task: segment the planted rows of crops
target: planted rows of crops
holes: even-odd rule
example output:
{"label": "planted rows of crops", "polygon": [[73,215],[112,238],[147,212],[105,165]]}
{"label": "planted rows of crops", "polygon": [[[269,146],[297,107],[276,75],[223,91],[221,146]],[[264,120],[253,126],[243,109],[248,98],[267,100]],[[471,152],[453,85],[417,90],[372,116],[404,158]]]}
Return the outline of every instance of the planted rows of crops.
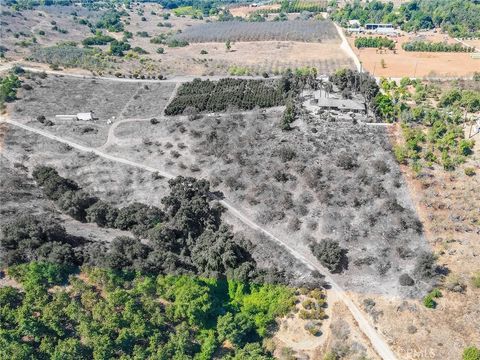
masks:
{"label": "planted rows of crops", "polygon": [[469,47],[461,45],[460,43],[450,44],[442,42],[432,42],[416,41],[411,42],[403,43],[402,47],[405,51],[420,52],[475,52],[475,47]]}
{"label": "planted rows of crops", "polygon": [[182,114],[186,108],[192,108],[199,112],[208,111],[223,111],[230,107],[236,107],[242,109],[252,109],[257,106],[262,108],[282,105],[284,101],[284,96],[281,88],[276,81],[236,79],[227,78],[216,82],[205,80],[196,79],[192,82],[183,84],[179,89],[178,94],[167,107],[165,110],[165,115],[175,115]]}
{"label": "planted rows of crops", "polygon": [[393,40],[389,39],[386,37],[360,37],[355,39],[355,47],[358,48],[387,48],[393,50],[395,47],[395,43]]}
{"label": "planted rows of crops", "polygon": [[209,23],[193,26],[176,35],[175,38],[192,42],[214,42],[237,41],[269,41],[267,40],[291,41],[320,42],[326,40],[338,40],[338,34],[332,22],[327,20],[323,21],[307,20],[294,20],[296,21],[276,22],[253,22],[233,21]]}

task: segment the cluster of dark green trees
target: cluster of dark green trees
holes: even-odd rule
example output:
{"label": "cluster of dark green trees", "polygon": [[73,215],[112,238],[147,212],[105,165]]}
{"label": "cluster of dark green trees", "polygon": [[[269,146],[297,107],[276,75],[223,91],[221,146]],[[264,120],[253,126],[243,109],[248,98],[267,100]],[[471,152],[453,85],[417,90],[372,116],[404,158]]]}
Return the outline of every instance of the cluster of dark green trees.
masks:
{"label": "cluster of dark green trees", "polygon": [[395,42],[392,40],[386,37],[360,37],[356,38],[354,43],[356,48],[387,48],[391,50],[395,49]]}
{"label": "cluster of dark green trees", "polygon": [[100,32],[97,32],[94,36],[86,38],[82,40],[82,44],[85,46],[100,45],[106,45],[111,42],[115,40],[116,39],[108,35],[104,35]]}
{"label": "cluster of dark green trees", "polygon": [[4,107],[6,102],[10,102],[15,100],[16,98],[18,88],[21,86],[21,82],[17,75],[13,73],[11,73],[3,77],[0,77],[0,111]]}
{"label": "cluster of dark green trees", "polygon": [[224,358],[232,360],[267,360],[274,359],[260,346],[260,341],[267,335],[276,317],[286,314],[291,308],[294,300],[293,291],[285,286],[248,284],[231,280],[216,280],[188,276],[158,275],[147,275],[129,271],[115,271],[92,267],[83,267],[80,276],[60,265],[44,262],[31,262],[8,268],[8,274],[21,285],[21,289],[8,286],[0,287],[0,359],[102,360],[111,359],[183,359],[212,359],[216,353],[222,353]]}
{"label": "cluster of dark green trees", "polygon": [[269,334],[276,318],[287,313],[294,304],[293,290],[277,283],[285,280],[280,272],[259,270],[249,251],[250,243],[235,235],[221,220],[222,209],[213,202],[208,181],[179,177],[169,181],[170,194],[162,199],[162,209],[137,203],[118,209],[82,191],[76,183],[59,175],[55,169],[42,166],[34,169],[33,176],[48,198],[56,202],[60,209],[81,221],[95,222],[100,226],[129,230],[139,238],[117,237],[110,243],[97,242],[70,235],[60,223],[47,216],[22,216],[4,225],[0,239],[1,266],[21,285],[19,289],[7,286],[0,288],[0,358],[73,360],[82,359],[211,359],[215,353],[232,360],[268,360],[272,358],[260,344],[262,339]]}
{"label": "cluster of dark green trees", "polygon": [[107,30],[111,32],[120,32],[124,30],[124,26],[121,20],[121,16],[128,15],[125,11],[119,11],[115,9],[111,9],[102,14],[101,18],[96,22],[94,26],[91,27],[93,33],[97,29],[103,29]]}
{"label": "cluster of dark green trees", "polygon": [[348,266],[347,250],[340,247],[338,241],[326,238],[321,240],[320,242],[315,242],[310,244],[310,248],[313,254],[320,262],[324,266],[332,272],[340,272]]}
{"label": "cluster of dark green trees", "polygon": [[363,26],[367,23],[391,23],[400,27],[406,31],[417,31],[421,29],[427,29],[440,28],[444,31],[455,37],[478,37],[480,30],[480,4],[478,1],[464,0],[412,0],[401,5],[398,9],[394,9],[394,3],[375,0],[370,2],[362,2],[358,1],[351,3],[347,3],[343,8],[339,8],[332,14],[332,18],[346,26],[348,25],[348,20],[359,20]]}
{"label": "cluster of dark green trees", "polygon": [[402,48],[406,51],[414,52],[418,52],[422,51],[427,52],[474,52],[476,48],[464,46],[458,43],[452,44],[441,42],[411,41],[413,42],[407,42],[402,44]]}
{"label": "cluster of dark green trees", "polygon": [[311,71],[304,73],[294,73],[289,70],[284,74],[280,80],[264,80],[242,79],[227,78],[215,81],[195,79],[191,82],[183,84],[179,89],[175,98],[169,104],[165,110],[165,115],[176,115],[181,114],[187,109],[200,112],[207,111],[224,111],[231,107],[241,109],[250,110],[256,107],[263,108],[285,105],[288,100],[294,98],[305,85],[313,83],[316,73]]}
{"label": "cluster of dark green trees", "polygon": [[11,265],[33,261],[46,261],[67,266],[78,266],[84,264],[99,266],[117,270],[132,270],[156,274],[160,273],[195,274],[216,278],[225,277],[246,281],[261,281],[268,279],[277,283],[285,280],[283,274],[274,270],[264,271],[257,268],[255,260],[251,256],[249,242],[233,234],[228,226],[221,222],[222,209],[217,203],[213,203],[208,181],[180,177],[170,180],[170,194],[162,199],[163,209],[138,203],[121,208],[116,208],[81,190],[75,182],[59,176],[56,170],[49,167],[41,166],[34,169],[33,176],[48,198],[54,201],[62,211],[80,221],[94,222],[99,226],[131,231],[138,238],[118,237],[109,244],[88,241],[84,239],[69,236],[63,227],[52,219],[40,219],[32,216],[22,217],[6,225],[3,229],[3,236],[0,242],[3,263]]}
{"label": "cluster of dark green trees", "polygon": [[282,105],[284,100],[284,96],[281,89],[275,81],[238,79],[226,78],[215,82],[208,80],[204,80],[196,79],[192,82],[183,84],[180,88],[175,98],[169,104],[165,110],[165,115],[175,115],[182,114],[185,109],[192,108],[199,112],[208,111],[223,111],[230,107],[236,107],[240,109],[252,109],[255,107],[269,107]]}

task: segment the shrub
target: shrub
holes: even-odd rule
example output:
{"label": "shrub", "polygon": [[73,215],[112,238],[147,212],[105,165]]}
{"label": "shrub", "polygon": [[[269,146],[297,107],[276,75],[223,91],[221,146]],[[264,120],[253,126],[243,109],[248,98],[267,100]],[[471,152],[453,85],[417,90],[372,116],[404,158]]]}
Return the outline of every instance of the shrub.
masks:
{"label": "shrub", "polygon": [[408,274],[402,274],[401,276],[400,274],[399,281],[400,285],[405,286],[413,286],[415,282],[414,281]]}
{"label": "shrub", "polygon": [[464,349],[462,357],[463,360],[480,360],[480,349],[477,348],[473,346]]}
{"label": "shrub", "polygon": [[354,168],[358,167],[358,164],[355,156],[344,151],[344,152],[340,153],[336,161],[336,165],[341,168],[345,170],[350,170]]}
{"label": "shrub", "polygon": [[442,297],[442,294],[440,290],[436,288],[434,289],[430,292],[430,295],[434,298],[438,298]]}
{"label": "shrub", "polygon": [[476,288],[480,288],[480,271],[474,274],[471,279],[472,281],[472,285]]}
{"label": "shrub", "polygon": [[431,279],[437,275],[436,257],[433,253],[429,252],[423,252],[418,255],[414,271],[416,276],[423,279]]}
{"label": "shrub", "polygon": [[436,308],[437,304],[433,299],[433,298],[429,293],[428,295],[424,297],[423,302],[424,306],[425,306],[432,309]]}
{"label": "shrub", "polygon": [[450,291],[462,293],[466,290],[466,286],[459,276],[453,273],[450,273],[445,279],[445,287]]}
{"label": "shrub", "polygon": [[311,244],[310,248],[313,254],[320,262],[324,266],[333,272],[339,271],[345,266],[346,258],[346,250],[341,248],[338,242],[328,238],[326,239],[322,239],[320,242]]}
{"label": "shrub", "polygon": [[104,35],[100,33],[101,34],[96,34],[95,36],[86,38],[82,40],[82,44],[85,46],[100,45],[105,45],[115,40],[116,39],[112,37],[107,35]]}
{"label": "shrub", "polygon": [[464,169],[464,171],[465,175],[470,176],[474,176],[476,173],[475,168],[471,167],[468,167]]}

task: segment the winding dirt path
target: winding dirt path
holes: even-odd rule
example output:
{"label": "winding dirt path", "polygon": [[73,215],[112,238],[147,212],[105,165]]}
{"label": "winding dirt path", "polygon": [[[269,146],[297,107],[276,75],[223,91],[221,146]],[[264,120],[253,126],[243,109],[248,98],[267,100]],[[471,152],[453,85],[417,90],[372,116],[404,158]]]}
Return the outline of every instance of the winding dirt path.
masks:
{"label": "winding dirt path", "polygon": [[[250,219],[241,212],[226,200],[218,200],[222,205],[234,216],[251,228],[264,234],[272,240],[283,247],[292,254],[295,258],[303,263],[311,270],[317,270],[325,275],[325,280],[330,284],[332,292],[345,304],[353,316],[362,332],[367,336],[378,355],[386,360],[396,360],[397,358],[385,341],[364,316],[359,309],[347,295],[345,291],[337,284],[326,269],[310,254],[301,253],[284,241]],[[157,173],[169,179],[173,178],[177,175],[172,174],[161,169],[156,168],[140,163],[119,157],[111,155],[99,149],[89,147],[67,140],[43,130],[37,129],[13,120],[4,118],[0,123],[7,123],[25,130],[68,145],[78,150],[95,154],[106,159],[142,169],[146,171]],[[140,118],[139,121],[144,121]]]}

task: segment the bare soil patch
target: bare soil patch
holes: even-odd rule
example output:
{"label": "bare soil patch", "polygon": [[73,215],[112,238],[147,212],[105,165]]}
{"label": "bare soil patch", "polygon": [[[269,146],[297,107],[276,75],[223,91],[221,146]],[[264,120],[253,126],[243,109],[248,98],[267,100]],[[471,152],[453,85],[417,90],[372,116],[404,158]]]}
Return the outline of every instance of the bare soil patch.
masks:
{"label": "bare soil patch", "polygon": [[[455,40],[443,34],[428,32],[420,37],[414,37],[410,35],[405,35],[395,38],[397,43],[395,52],[390,50],[383,50],[381,53],[378,49],[370,48],[357,49],[354,45],[354,41],[355,37],[349,36],[348,40],[353,50],[357,55],[362,63],[364,68],[376,76],[393,77],[471,77],[480,67],[480,60],[471,58],[470,53],[448,53],[426,52],[406,52],[401,47],[403,43],[416,39],[421,39],[427,41],[438,42],[447,40],[448,43],[455,43]],[[385,68],[382,67],[382,58],[385,63]]]}

